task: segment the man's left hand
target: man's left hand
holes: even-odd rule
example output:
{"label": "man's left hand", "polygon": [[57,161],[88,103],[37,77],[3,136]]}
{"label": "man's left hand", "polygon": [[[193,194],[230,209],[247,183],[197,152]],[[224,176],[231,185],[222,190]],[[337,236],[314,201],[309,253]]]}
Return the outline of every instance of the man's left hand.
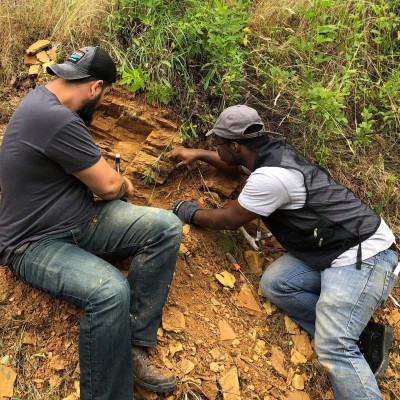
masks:
{"label": "man's left hand", "polygon": [[176,215],[177,215],[180,220],[186,223],[192,223],[194,215],[199,209],[198,205],[196,201],[192,200],[193,201],[179,201],[172,205],[169,209],[170,210]]}

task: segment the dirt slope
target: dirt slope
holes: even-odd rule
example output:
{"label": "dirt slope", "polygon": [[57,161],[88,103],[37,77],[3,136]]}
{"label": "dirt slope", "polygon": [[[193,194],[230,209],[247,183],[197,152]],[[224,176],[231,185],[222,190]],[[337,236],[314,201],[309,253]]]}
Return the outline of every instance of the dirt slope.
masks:
{"label": "dirt slope", "polygon": [[[260,273],[258,266],[245,261],[245,252],[253,250],[240,232],[214,232],[199,228],[185,226],[182,246],[158,338],[159,342],[152,354],[155,362],[166,366],[175,372],[178,379],[178,388],[172,395],[163,397],[140,391],[136,392],[135,399],[224,399],[228,400],[249,399],[297,399],[306,400],[333,399],[329,383],[315,356],[309,337],[257,292]],[[204,208],[222,204],[237,195],[243,183],[215,173],[212,168],[200,163],[190,169],[175,170],[173,164],[159,155],[165,150],[178,143],[177,126],[172,113],[154,108],[119,92],[116,97],[107,99],[93,124],[93,134],[111,164],[116,152],[122,155],[121,171],[132,177],[136,188],[136,195],[129,199],[132,203],[166,208],[177,200],[195,198]],[[25,285],[14,278],[6,267],[0,267],[0,360],[4,367],[11,368],[16,374],[14,393],[15,399],[31,400],[76,399],[79,377],[77,342],[82,311]],[[395,347],[391,357],[391,365],[380,385],[386,399],[400,399],[400,314],[389,300],[374,318],[379,321],[397,325]],[[253,288],[227,263],[220,243],[223,236],[232,236],[238,259],[247,278],[252,282]],[[263,269],[283,251],[273,238],[263,241],[264,258]],[[230,272],[236,280],[233,287],[224,286],[215,276],[224,271]],[[392,294],[400,300],[400,290],[398,285]],[[245,227],[252,235],[255,231],[255,224]],[[1,383],[6,381],[0,370],[0,399]],[[117,266],[124,270],[127,262]],[[143,174],[151,178],[141,179]]]}

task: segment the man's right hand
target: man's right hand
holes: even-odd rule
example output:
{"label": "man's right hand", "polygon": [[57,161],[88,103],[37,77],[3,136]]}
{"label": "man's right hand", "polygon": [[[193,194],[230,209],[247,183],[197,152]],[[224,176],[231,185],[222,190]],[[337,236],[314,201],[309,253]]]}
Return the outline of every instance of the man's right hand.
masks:
{"label": "man's right hand", "polygon": [[180,161],[177,165],[177,167],[184,166],[188,166],[195,162],[195,161],[199,159],[200,153],[199,149],[190,149],[182,147],[173,150],[167,155],[172,159],[177,161],[181,160]]}

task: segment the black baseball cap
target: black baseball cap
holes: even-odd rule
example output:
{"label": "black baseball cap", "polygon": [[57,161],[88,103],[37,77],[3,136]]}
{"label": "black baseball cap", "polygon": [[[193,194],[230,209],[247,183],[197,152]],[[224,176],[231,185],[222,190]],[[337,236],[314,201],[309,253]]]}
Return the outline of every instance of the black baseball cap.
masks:
{"label": "black baseball cap", "polygon": [[116,65],[110,56],[104,51],[98,47],[84,47],[77,50],[67,59],[65,63],[47,66],[47,72],[51,75],[55,75],[66,80],[74,80],[92,77],[111,83],[116,83],[117,74]]}

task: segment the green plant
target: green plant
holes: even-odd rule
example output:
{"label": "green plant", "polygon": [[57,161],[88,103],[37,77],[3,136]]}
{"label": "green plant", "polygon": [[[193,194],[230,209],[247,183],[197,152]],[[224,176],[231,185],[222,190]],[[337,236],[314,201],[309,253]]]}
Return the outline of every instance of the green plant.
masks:
{"label": "green plant", "polygon": [[191,116],[201,113],[208,107],[220,110],[228,103],[232,103],[240,100],[243,90],[246,49],[250,32],[246,26],[248,19],[248,1],[225,2],[218,0],[168,0],[120,0],[108,19],[109,35],[110,40],[117,41],[123,50],[119,52],[124,63],[121,84],[125,84],[133,91],[145,91],[150,102],[159,102],[163,104],[174,104],[179,107],[181,114],[191,122]]}

